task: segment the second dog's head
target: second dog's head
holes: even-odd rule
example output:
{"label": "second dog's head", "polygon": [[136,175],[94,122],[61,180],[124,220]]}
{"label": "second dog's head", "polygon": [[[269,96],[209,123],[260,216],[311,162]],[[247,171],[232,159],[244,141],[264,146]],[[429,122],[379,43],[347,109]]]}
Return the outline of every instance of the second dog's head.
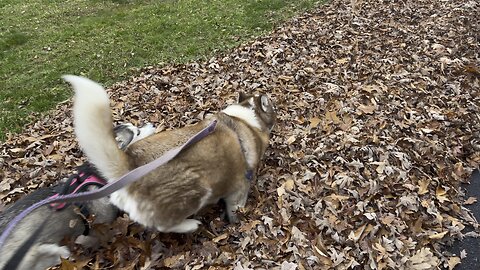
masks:
{"label": "second dog's head", "polygon": [[130,123],[126,123],[115,126],[113,130],[115,135],[115,139],[116,139],[118,143],[118,147],[124,151],[127,147],[135,142],[151,135],[155,132],[155,127],[149,123],[140,128],[135,126]]}

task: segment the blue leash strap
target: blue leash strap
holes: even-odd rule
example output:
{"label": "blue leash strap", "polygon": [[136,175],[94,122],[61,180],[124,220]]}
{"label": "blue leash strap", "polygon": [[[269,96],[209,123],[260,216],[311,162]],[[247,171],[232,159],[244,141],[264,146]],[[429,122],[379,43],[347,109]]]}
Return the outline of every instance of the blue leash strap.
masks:
{"label": "blue leash strap", "polygon": [[217,121],[215,120],[182,145],[176,148],[170,150],[158,158],[127,173],[116,181],[111,181],[100,189],[79,193],[66,195],[62,195],[45,199],[32,205],[23,211],[12,220],[10,221],[0,237],[0,250],[4,245],[6,240],[16,225],[32,211],[44,205],[60,202],[70,203],[71,202],[88,201],[102,198],[132,183],[151,172],[154,169],[167,163],[178,155],[183,150],[189,146],[199,141],[214,131],[216,127]]}

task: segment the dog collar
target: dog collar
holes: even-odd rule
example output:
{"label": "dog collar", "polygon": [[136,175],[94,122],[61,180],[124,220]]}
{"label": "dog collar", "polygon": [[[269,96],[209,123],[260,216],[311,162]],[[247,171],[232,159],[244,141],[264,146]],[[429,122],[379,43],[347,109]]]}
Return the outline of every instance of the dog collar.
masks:
{"label": "dog collar", "polygon": [[253,180],[253,176],[254,174],[252,169],[250,169],[246,171],[245,175],[246,179],[250,182]]}
{"label": "dog collar", "polygon": [[[102,187],[106,184],[106,180],[98,177],[96,172],[90,164],[87,163],[77,168],[79,173],[71,175],[63,186],[62,191],[50,197],[51,198],[55,198],[61,195],[65,195],[79,193],[87,191],[88,187],[92,186]],[[86,219],[90,216],[90,212],[88,208],[85,203],[74,203],[79,209],[80,213],[79,215],[84,224],[84,230],[83,235],[88,235],[90,228],[90,222]],[[49,207],[57,211],[61,211],[67,207],[68,203],[64,202],[54,203],[49,204]]]}

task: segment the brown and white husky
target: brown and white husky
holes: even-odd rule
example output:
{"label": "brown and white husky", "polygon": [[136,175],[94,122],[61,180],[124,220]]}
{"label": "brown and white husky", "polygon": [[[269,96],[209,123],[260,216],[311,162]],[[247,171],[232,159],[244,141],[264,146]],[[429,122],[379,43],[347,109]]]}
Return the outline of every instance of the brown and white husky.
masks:
{"label": "brown and white husky", "polygon": [[102,86],[86,78],[68,75],[63,78],[71,84],[75,90],[74,111],[74,122],[77,139],[88,159],[108,181],[114,181],[126,173],[157,158],[167,151],[182,144],[213,121],[217,119],[217,126],[214,132],[186,149],[168,163],[157,168],[138,181],[112,194],[110,198],[112,203],[129,214],[130,218],[148,227],[153,227],[162,232],[172,232],[183,233],[195,231],[201,223],[197,220],[189,218],[204,206],[222,199],[226,202],[227,215],[230,221],[235,221],[235,211],[245,205],[249,189],[249,178],[256,169],[268,145],[270,132],[274,125],[276,116],[275,107],[271,100],[265,95],[248,95],[240,93],[238,103],[227,107],[222,111],[192,126],[157,133],[133,144],[124,152],[118,149],[111,127],[112,119],[108,96]]}

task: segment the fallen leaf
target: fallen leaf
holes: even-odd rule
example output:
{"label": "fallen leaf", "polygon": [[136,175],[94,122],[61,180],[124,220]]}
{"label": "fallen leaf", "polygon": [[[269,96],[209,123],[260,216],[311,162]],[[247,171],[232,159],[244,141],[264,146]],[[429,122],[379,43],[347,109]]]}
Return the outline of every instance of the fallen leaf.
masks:
{"label": "fallen leaf", "polygon": [[470,205],[473,204],[477,202],[477,198],[475,197],[469,197],[468,199],[464,201],[465,206],[466,205]]}
{"label": "fallen leaf", "polygon": [[355,230],[356,231],[351,231],[348,237],[351,240],[355,242],[357,242],[358,241],[365,230],[366,226],[366,224],[363,225]]}
{"label": "fallen leaf", "polygon": [[289,179],[287,180],[286,180],[284,184],[283,184],[285,188],[285,190],[292,191],[294,189],[295,185],[295,183],[293,179]]}
{"label": "fallen leaf", "polygon": [[223,233],[225,234],[222,234],[212,239],[212,241],[216,243],[220,242],[220,241],[228,238],[228,234],[227,233]]}
{"label": "fallen leaf", "polygon": [[296,137],[293,135],[291,136],[287,139],[287,144],[292,144],[294,141],[295,143]]}
{"label": "fallen leaf", "polygon": [[463,259],[467,257],[467,253],[465,249],[463,249],[460,253],[460,258]]}
{"label": "fallen leaf", "polygon": [[461,263],[461,259],[459,257],[455,256],[454,257],[450,257],[448,260],[448,266],[449,270],[453,270],[455,266],[456,266]]}
{"label": "fallen leaf", "polygon": [[358,110],[359,110],[365,114],[373,114],[374,110],[375,112],[376,107],[374,106],[370,106],[361,104],[361,105],[358,106]]}
{"label": "fallen leaf", "polygon": [[296,270],[298,266],[297,264],[290,262],[285,261],[283,262],[282,262],[280,270]]}
{"label": "fallen leaf", "polygon": [[429,236],[430,239],[441,239],[449,232],[447,231],[443,231],[445,232],[437,233],[430,235]]}
{"label": "fallen leaf", "polygon": [[440,203],[444,203],[446,201],[450,201],[447,196],[447,192],[444,188],[439,186],[436,190],[436,197],[439,201]]}
{"label": "fallen leaf", "polygon": [[321,119],[316,117],[314,117],[309,120],[310,124],[310,127],[315,128],[316,128],[321,121]]}
{"label": "fallen leaf", "polygon": [[348,62],[349,62],[350,59],[348,58],[340,58],[342,59],[337,59],[336,62],[338,64],[344,64]]}
{"label": "fallen leaf", "polygon": [[421,195],[427,194],[429,191],[428,187],[429,187],[431,181],[428,179],[422,179],[418,181],[419,189],[418,194]]}
{"label": "fallen leaf", "polygon": [[410,265],[409,269],[422,270],[436,269],[436,267],[438,263],[438,257],[434,256],[430,249],[431,248],[422,248],[416,252],[413,256],[409,258]]}

